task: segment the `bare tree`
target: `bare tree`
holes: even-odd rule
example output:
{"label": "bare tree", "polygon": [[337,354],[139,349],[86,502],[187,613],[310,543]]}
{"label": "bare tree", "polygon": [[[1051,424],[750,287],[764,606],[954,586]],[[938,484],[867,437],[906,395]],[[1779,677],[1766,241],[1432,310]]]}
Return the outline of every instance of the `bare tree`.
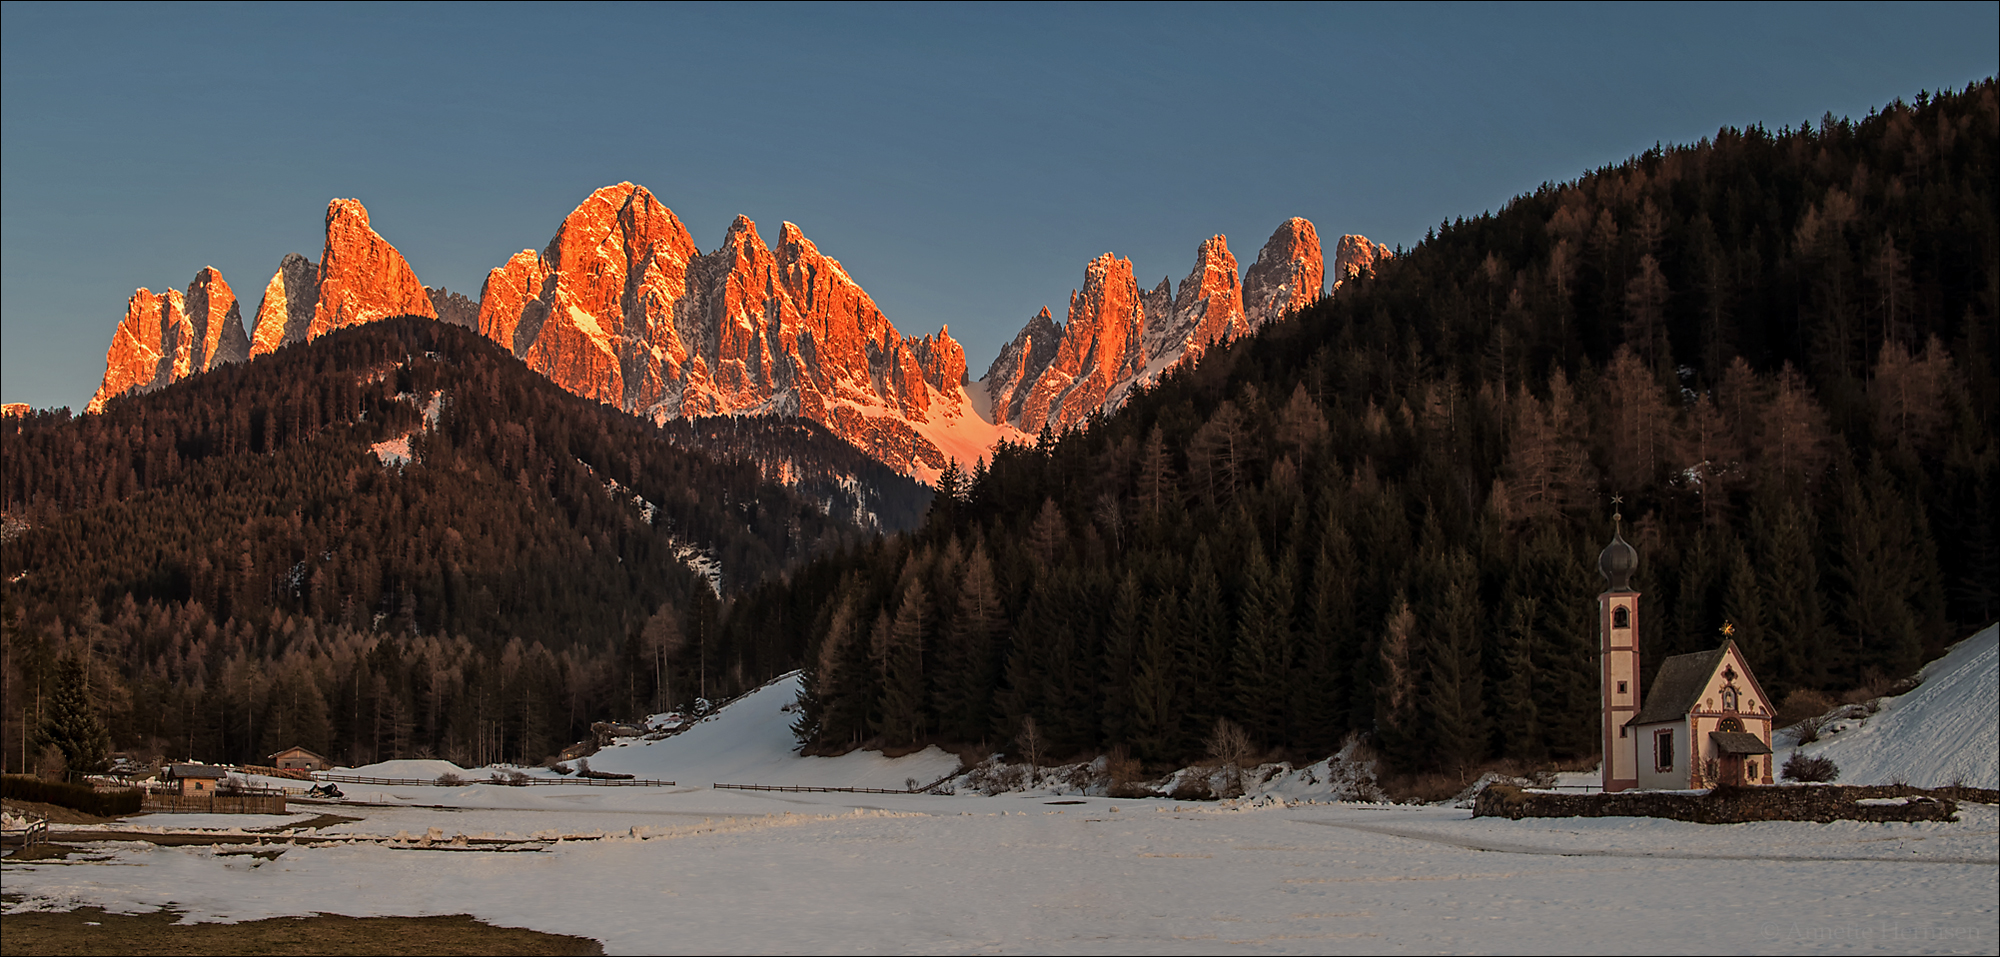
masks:
{"label": "bare tree", "polygon": [[1029,715],[1023,718],[1020,732],[1016,735],[1016,742],[1020,747],[1031,768],[1031,783],[1039,783],[1039,767],[1042,760],[1045,744],[1033,716]]}
{"label": "bare tree", "polygon": [[1241,766],[1254,754],[1254,746],[1248,734],[1239,726],[1226,718],[1220,718],[1204,743],[1210,756],[1221,762],[1229,778],[1231,788],[1240,789]]}

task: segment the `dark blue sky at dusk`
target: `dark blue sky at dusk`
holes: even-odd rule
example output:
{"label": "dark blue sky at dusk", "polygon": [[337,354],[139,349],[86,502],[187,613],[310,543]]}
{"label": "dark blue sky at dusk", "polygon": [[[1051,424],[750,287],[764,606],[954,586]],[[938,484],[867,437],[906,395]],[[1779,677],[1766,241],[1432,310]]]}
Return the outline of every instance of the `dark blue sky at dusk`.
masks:
{"label": "dark blue sky at dusk", "polygon": [[771,240],[786,219],[844,265],[906,336],[952,327],[975,378],[1027,318],[1045,304],[1060,318],[1089,258],[1108,250],[1131,258],[1143,285],[1187,275],[1201,240],[1221,232],[1244,267],[1283,218],[1313,220],[1328,248],[1342,232],[1409,247],[1440,221],[1494,209],[1515,195],[1666,143],[1692,142],[1726,125],[1794,125],[1992,76],[2000,66],[2000,5],[1272,6],[557,6],[0,6],[0,400],[81,409],[102,377],[104,350],[134,288],[183,288],[203,265],[218,267],[250,313],[284,253],[318,256],[327,200],[355,196],[424,282],[476,296],[487,271],[521,248],[542,248],[566,214],[594,188],[628,179],[656,192],[709,251],[740,212]]}

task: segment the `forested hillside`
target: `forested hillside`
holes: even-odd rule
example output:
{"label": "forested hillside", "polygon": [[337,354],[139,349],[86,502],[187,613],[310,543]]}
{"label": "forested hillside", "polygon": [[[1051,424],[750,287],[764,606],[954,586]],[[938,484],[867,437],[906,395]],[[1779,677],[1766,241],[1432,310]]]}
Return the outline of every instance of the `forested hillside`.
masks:
{"label": "forested hillside", "polygon": [[1596,555],[1612,535],[1610,496],[1622,495],[1626,537],[1638,547],[1645,674],[1666,656],[1716,646],[1727,622],[1772,694],[1845,689],[1909,674],[1928,654],[1994,617],[2000,583],[1995,316],[2000,294],[2000,233],[1995,227],[1996,89],[1992,81],[1849,119],[1783,129],[1730,129],[1519,197],[1497,212],[1453,222],[1301,314],[1210,354],[1084,428],[1001,449],[972,476],[948,475],[922,531],[793,579],[790,607],[813,610],[801,740],[821,751],[934,739],[1021,748],[1029,735],[1053,758],[1124,747],[1150,763],[1197,759],[1220,719],[1241,725],[1258,747],[1318,758],[1362,731],[1402,769],[1461,772],[1488,759],[1586,759],[1597,749]]}
{"label": "forested hillside", "polygon": [[62,658],[77,659],[116,749],[245,761],[296,743],[345,761],[433,753],[475,762],[540,758],[583,735],[591,722],[741,688],[797,660],[791,634],[732,626],[728,608],[742,592],[812,557],[863,539],[925,498],[922,488],[875,465],[865,494],[831,487],[839,464],[865,465],[852,447],[826,434],[775,433],[768,445],[813,478],[793,495],[754,461],[702,451],[724,443],[672,432],[560,390],[475,332],[419,318],[357,326],[243,365],[227,365],[148,395],[116,399],[98,416],[49,413],[4,419],[0,504],[6,516],[5,766],[21,770]]}

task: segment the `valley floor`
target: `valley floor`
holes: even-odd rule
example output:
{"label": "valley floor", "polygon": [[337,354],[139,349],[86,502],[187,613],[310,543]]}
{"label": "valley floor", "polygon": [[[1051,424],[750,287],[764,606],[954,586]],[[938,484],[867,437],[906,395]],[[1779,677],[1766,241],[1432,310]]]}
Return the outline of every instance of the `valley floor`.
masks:
{"label": "valley floor", "polygon": [[[241,921],[283,915],[470,915],[491,924],[596,938],[608,952],[1516,953],[1815,952],[1995,953],[2000,936],[2000,808],[1963,804],[1958,822],[1940,824],[1768,823],[1714,827],[1653,819],[1473,820],[1464,809],[1347,804],[1214,805],[1024,794],[954,796],[749,793],[694,789],[481,786],[430,791],[456,806],[325,807],[354,819],[275,839],[301,843],[257,848],[89,840],[87,829],[59,838],[81,850],[65,860],[5,864],[7,913],[99,906],[116,913],[175,908],[189,921]],[[289,817],[154,815],[104,829],[301,828],[320,808]],[[406,839],[333,844],[342,836]]]}

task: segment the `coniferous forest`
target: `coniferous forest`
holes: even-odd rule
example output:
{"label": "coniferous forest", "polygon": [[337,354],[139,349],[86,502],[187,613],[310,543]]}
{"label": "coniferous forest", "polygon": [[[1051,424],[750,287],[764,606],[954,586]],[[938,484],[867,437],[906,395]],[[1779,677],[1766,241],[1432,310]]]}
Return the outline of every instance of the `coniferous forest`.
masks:
{"label": "coniferous forest", "polygon": [[[738,691],[800,657],[790,630],[730,627],[736,595],[812,556],[860,542],[883,518],[919,514],[929,494],[821,429],[764,428],[756,450],[803,476],[795,491],[771,483],[759,462],[713,454],[738,436],[683,423],[666,430],[562,391],[475,332],[418,318],[356,326],[254,362],[224,367],[152,394],[116,399],[103,414],[72,419],[61,411],[5,420],[6,721],[6,767],[32,765],[60,665],[77,661],[117,749],[247,762],[296,743],[345,762],[430,754],[473,762],[536,760],[586,735],[592,722]],[[876,492],[858,501],[840,488],[840,477]],[[407,458],[399,465],[372,450],[380,445]]]}
{"label": "coniferous forest", "polygon": [[[891,490],[844,513],[768,483],[759,466],[708,454],[738,441],[790,444],[788,425],[714,421],[660,429],[562,393],[462,329],[407,320],[364,327],[128,400],[84,420],[46,414],[5,423],[7,767],[36,760],[33,730],[61,663],[75,661],[119,748],[243,761],[297,742],[345,762],[431,753],[461,761],[540,760],[598,721],[740,690],[796,667],[806,672],[798,736],[811,752],[935,743],[1037,751],[1054,760],[1122,749],[1155,768],[1201,758],[1219,721],[1239,725],[1259,751],[1316,760],[1360,732],[1398,769],[1462,774],[1486,761],[1587,761],[1597,748],[1596,563],[1619,495],[1624,537],[1638,548],[1643,665],[1720,643],[1725,623],[1776,698],[1893,682],[2000,610],[2000,342],[2000,232],[1995,223],[1996,86],[1993,80],[1849,119],[1721,132],[1520,196],[1496,212],[1450,222],[1301,313],[1212,350],[1079,429],[997,449],[968,473],[948,470],[914,531],[877,535],[919,515],[921,493]],[[720,597],[687,565],[687,543],[710,543],[724,574]],[[384,468],[369,446],[408,434],[412,462]],[[861,474],[833,445],[813,445],[823,462]]]}
{"label": "coniferous forest", "polygon": [[1585,760],[1597,750],[1596,555],[1613,535],[1611,495],[1621,496],[1625,537],[1638,547],[1644,677],[1667,656],[1718,646],[1726,623],[1776,697],[1896,680],[2000,610],[2000,453],[1994,438],[2000,237],[1995,221],[1996,88],[1991,81],[1870,114],[1780,130],[1730,129],[1519,197],[1495,213],[1452,222],[1299,315],[1211,353],[1083,428],[1000,449],[969,476],[948,475],[919,534],[890,540],[797,586],[824,588],[814,620],[800,739],[819,751],[937,739],[1018,749],[1029,726],[1041,751],[1058,758],[1123,749],[1156,767],[1200,758],[1219,720],[1240,725],[1258,748],[1312,761],[1361,731],[1402,770],[1460,772],[1492,759]]}

